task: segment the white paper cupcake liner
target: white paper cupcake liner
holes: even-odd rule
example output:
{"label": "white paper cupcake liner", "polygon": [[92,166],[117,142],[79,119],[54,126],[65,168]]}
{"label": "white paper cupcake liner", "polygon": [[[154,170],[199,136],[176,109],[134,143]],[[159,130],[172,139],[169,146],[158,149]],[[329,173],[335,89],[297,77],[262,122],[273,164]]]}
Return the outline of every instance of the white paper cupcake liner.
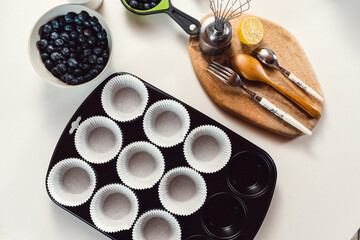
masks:
{"label": "white paper cupcake liner", "polygon": [[140,190],[145,189],[151,188],[159,181],[162,176],[164,172],[165,164],[164,158],[160,150],[155,146],[150,143],[141,141],[139,142],[135,142],[130,144],[123,149],[120,154],[117,161],[117,171],[120,178],[126,185],[134,189]]}
{"label": "white paper cupcake liner", "polygon": [[161,147],[171,147],[181,143],[184,139],[189,129],[190,125],[190,118],[188,112],[184,106],[173,100],[168,99],[164,100],[161,100],[151,105],[145,114],[143,122],[144,131],[149,140],[155,144]]}
{"label": "white paper cupcake liner", "polygon": [[[75,158],[69,158],[61,161],[54,165],[50,171],[47,180],[47,187],[49,192],[53,199],[62,205],[66,206],[73,207],[81,205],[89,200],[93,193],[97,182],[95,173],[91,166],[83,160]],[[66,183],[67,178],[69,178],[69,182]]]}
{"label": "white paper cupcake liner", "polygon": [[232,149],[230,140],[226,133],[218,127],[210,125],[204,125],[194,129],[190,132],[185,140],[184,145],[184,152],[185,158],[190,166],[196,170],[200,172],[207,173],[212,173],[216,172],[220,170],[227,164],[230,159]]}
{"label": "white paper cupcake liner", "polygon": [[133,228],[132,237],[133,240],[177,240],[181,240],[181,229],[179,224],[175,217],[169,213],[163,210],[159,210],[151,210],[145,213],[139,217],[135,224]]}
{"label": "white paper cupcake liner", "polygon": [[173,169],[166,173],[160,182],[159,187],[159,197],[161,202],[165,209],[174,214],[184,216],[190,215],[197,211],[205,202],[207,193],[207,189],[205,181],[201,175],[195,171],[189,168],[185,167],[180,167]]}
{"label": "white paper cupcake liner", "polygon": [[91,202],[90,207],[90,216],[96,227],[105,232],[112,233],[130,229],[135,221],[138,214],[139,209],[139,205],[138,200],[135,194],[128,188],[120,184],[110,184],[103,187],[96,192]]}
{"label": "white paper cupcake liner", "polygon": [[107,162],[114,158],[118,153],[122,146],[122,133],[120,129],[116,123],[112,120],[106,117],[100,116],[95,116],[89,118],[82,122],[76,131],[75,136],[75,145],[76,149],[81,156],[86,160],[92,163],[99,164]]}
{"label": "white paper cupcake liner", "polygon": [[114,77],[105,85],[101,95],[101,99],[102,105],[106,113],[112,118],[116,120],[121,122],[125,122],[133,120],[142,115],[147,105],[149,97],[147,89],[143,82],[137,78],[129,74],[119,75]]}

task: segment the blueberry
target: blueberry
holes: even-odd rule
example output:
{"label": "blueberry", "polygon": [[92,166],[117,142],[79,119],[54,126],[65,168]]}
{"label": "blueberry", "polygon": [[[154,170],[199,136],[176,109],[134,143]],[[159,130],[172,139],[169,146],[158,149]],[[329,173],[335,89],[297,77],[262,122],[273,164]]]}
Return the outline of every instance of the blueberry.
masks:
{"label": "blueberry", "polygon": [[107,46],[108,44],[107,40],[105,39],[106,40],[102,40],[98,42],[98,46]]}
{"label": "blueberry", "polygon": [[65,74],[67,72],[67,68],[66,68],[65,64],[61,63],[59,64],[57,64],[56,69],[57,73],[60,75]]}
{"label": "blueberry", "polygon": [[68,44],[69,44],[70,47],[75,47],[76,46],[76,42],[74,40],[70,40]]}
{"label": "blueberry", "polygon": [[74,75],[77,76],[82,76],[83,72],[82,73],[81,69],[77,68],[74,70]]}
{"label": "blueberry", "polygon": [[64,26],[64,30],[68,32],[70,32],[74,29],[73,25],[70,25],[68,24]]}
{"label": "blueberry", "polygon": [[97,17],[93,16],[94,17],[89,18],[89,21],[92,26],[96,25],[99,21],[98,21]]}
{"label": "blueberry", "polygon": [[83,22],[84,26],[89,27],[93,26],[92,25],[90,22],[90,19],[88,19]]}
{"label": "blueberry", "polygon": [[55,40],[55,45],[58,46],[62,46],[64,44],[64,40],[60,38],[59,38]]}
{"label": "blueberry", "polygon": [[74,23],[78,24],[82,24],[83,22],[79,19],[79,15],[76,15],[74,19]]}
{"label": "blueberry", "polygon": [[138,2],[134,0],[133,0],[129,2],[130,7],[135,8],[135,10],[138,6]]}
{"label": "blueberry", "polygon": [[80,76],[76,77],[76,78],[79,84],[86,82],[85,81],[85,80],[83,76]]}
{"label": "blueberry", "polygon": [[40,54],[42,61],[45,62],[48,58],[49,60],[50,55],[48,53],[44,52]]}
{"label": "blueberry", "polygon": [[70,39],[70,37],[68,33],[64,32],[63,32],[59,34],[61,35],[60,36],[63,41],[68,42]]}
{"label": "blueberry", "polygon": [[59,24],[59,27],[64,27],[66,23],[64,17],[62,16],[60,17],[58,17],[57,20]]}
{"label": "blueberry", "polygon": [[75,15],[76,15],[74,12],[70,12],[66,14],[64,18],[64,19],[67,23],[71,23],[74,22]]}
{"label": "blueberry", "polygon": [[97,32],[98,32],[102,30],[102,28],[101,24],[97,23],[93,26],[93,29]]}
{"label": "blueberry", "polygon": [[86,42],[81,45],[82,49],[87,49],[91,46]]}
{"label": "blueberry", "polygon": [[88,41],[88,45],[89,43],[92,47],[93,46],[96,44],[96,38],[94,37],[89,37],[87,43]]}
{"label": "blueberry", "polygon": [[57,52],[53,52],[52,54],[51,52],[51,59],[54,61],[61,60],[62,58],[61,54]]}
{"label": "blueberry", "polygon": [[84,71],[82,72],[88,72],[90,68],[90,65],[85,63],[83,63],[80,65],[82,70]]}
{"label": "blueberry", "polygon": [[82,51],[82,47],[81,46],[77,46],[75,49],[75,53],[80,54]]}
{"label": "blueberry", "polygon": [[48,33],[43,32],[41,35],[40,35],[42,39],[49,39],[50,38],[50,34]]}
{"label": "blueberry", "polygon": [[52,28],[50,24],[45,24],[44,26],[43,24],[42,31],[44,33],[50,33],[52,29]]}
{"label": "blueberry", "polygon": [[98,57],[96,61],[97,63],[98,64],[104,64],[105,61],[104,61],[103,57],[99,57],[99,59]]}
{"label": "blueberry", "polygon": [[105,50],[102,54],[101,56],[106,60],[109,58],[109,54],[107,50]]}
{"label": "blueberry", "polygon": [[99,73],[97,69],[91,69],[89,72],[89,73],[92,77],[96,77]]}
{"label": "blueberry", "polygon": [[52,53],[56,50],[55,49],[53,45],[49,45],[46,49],[47,53],[51,54]]}
{"label": "blueberry", "polygon": [[70,51],[69,48],[65,47],[61,49],[61,54],[64,56],[69,56],[70,55]]}
{"label": "blueberry", "polygon": [[65,74],[61,76],[61,80],[68,84],[71,84],[72,80],[76,79],[75,78],[72,74],[65,73]]}
{"label": "blueberry", "polygon": [[144,3],[143,8],[144,6],[145,11],[146,10],[150,9],[150,4],[148,3]]}
{"label": "blueberry", "polygon": [[90,37],[92,34],[92,33],[91,29],[88,28],[84,30],[84,34],[86,37]]}
{"label": "blueberry", "polygon": [[92,79],[93,78],[90,74],[86,74],[84,77],[85,81],[88,81]]}
{"label": "blueberry", "polygon": [[72,30],[70,34],[71,38],[76,39],[78,36],[78,32],[74,30],[73,31]]}
{"label": "blueberry", "polygon": [[37,42],[37,47],[40,49],[46,49],[47,48],[49,44],[47,40],[46,39],[42,39],[38,41]]}
{"label": "blueberry", "polygon": [[81,11],[78,15],[78,16],[81,21],[85,21],[89,16],[89,14],[85,11]]}
{"label": "blueberry", "polygon": [[88,58],[89,57],[85,57],[82,59],[82,63],[87,64],[89,63]]}
{"label": "blueberry", "polygon": [[78,25],[76,26],[76,30],[78,33],[82,33],[84,29],[85,28],[81,25]]}
{"label": "blueberry", "polygon": [[53,32],[50,34],[50,38],[53,40],[55,40],[59,38],[59,34],[57,32]]}
{"label": "blueberry", "polygon": [[98,55],[102,52],[102,48],[100,47],[95,47],[93,50],[93,52],[97,55]]}
{"label": "blueberry", "polygon": [[50,71],[51,71],[51,72],[55,77],[59,77],[59,75],[56,70],[56,67],[52,67]]}
{"label": "blueberry", "polygon": [[99,64],[98,63],[95,67],[96,70],[97,68],[98,72],[101,72],[104,68],[106,66]]}
{"label": "blueberry", "polygon": [[69,58],[67,62],[69,67],[76,68],[78,65],[78,63],[76,59],[74,58]]}
{"label": "blueberry", "polygon": [[74,53],[70,53],[69,58],[76,58],[76,54]]}
{"label": "blueberry", "polygon": [[107,35],[105,31],[101,31],[97,33],[97,36],[99,40],[103,40],[106,39]]}
{"label": "blueberry", "polygon": [[69,84],[72,85],[78,85],[79,83],[78,79],[76,78],[75,78],[71,80]]}
{"label": "blueberry", "polygon": [[84,49],[83,52],[83,56],[86,57],[90,56],[92,52],[92,50],[90,49]]}
{"label": "blueberry", "polygon": [[84,43],[86,40],[85,36],[83,34],[79,34],[79,35],[77,39],[79,43]]}
{"label": "blueberry", "polygon": [[88,57],[90,63],[93,64],[96,62],[97,58],[97,56],[95,55],[90,55],[89,58]]}
{"label": "blueberry", "polygon": [[151,2],[150,4],[150,8],[153,8],[157,6],[158,5],[154,2]]}
{"label": "blueberry", "polygon": [[44,63],[44,64],[47,69],[51,69],[53,66],[53,62],[49,59],[47,59]]}
{"label": "blueberry", "polygon": [[50,23],[53,29],[58,29],[60,26],[59,22],[56,20],[52,20]]}

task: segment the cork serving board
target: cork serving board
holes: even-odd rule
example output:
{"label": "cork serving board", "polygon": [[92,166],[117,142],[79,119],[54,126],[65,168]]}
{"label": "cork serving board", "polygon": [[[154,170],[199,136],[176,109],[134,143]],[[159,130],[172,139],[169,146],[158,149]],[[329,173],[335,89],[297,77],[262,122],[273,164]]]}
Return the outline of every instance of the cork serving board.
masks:
{"label": "cork serving board", "polygon": [[[230,46],[223,54],[216,56],[212,56],[202,53],[199,47],[199,36],[194,36],[190,37],[188,47],[189,56],[198,79],[209,96],[217,105],[233,115],[251,123],[275,133],[292,138],[303,135],[303,133],[277,117],[261,106],[241,89],[227,85],[214,77],[209,73],[206,70],[211,61],[216,61],[225,65],[229,65],[229,58],[234,55],[242,53],[254,56],[253,51],[258,47],[266,47],[275,51],[278,57],[279,64],[291,72],[312,88],[322,96],[323,94],[315,72],[306,54],[300,44],[292,34],[281,26],[263,18],[255,16],[262,22],[264,30],[264,37],[261,42],[256,45],[248,45],[242,44],[238,38],[237,33],[238,27],[243,19],[254,15],[243,13],[240,17],[232,20],[231,23],[233,27],[233,37]],[[256,93],[264,97],[277,106],[292,116],[309,129],[313,129],[318,122],[321,116],[314,118],[309,115],[304,111],[270,86],[264,83],[244,80],[244,85]],[[266,73],[272,81],[289,91],[301,97],[305,100],[313,104],[322,114],[325,102],[321,102],[301,89],[288,79],[278,70],[263,65]],[[201,22],[212,15],[209,13]]]}

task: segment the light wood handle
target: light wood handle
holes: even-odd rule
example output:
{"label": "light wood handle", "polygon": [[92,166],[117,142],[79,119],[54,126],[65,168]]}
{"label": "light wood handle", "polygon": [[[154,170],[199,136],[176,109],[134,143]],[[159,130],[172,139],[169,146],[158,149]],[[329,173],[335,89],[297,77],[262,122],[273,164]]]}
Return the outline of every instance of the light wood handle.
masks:
{"label": "light wood handle", "polygon": [[313,117],[317,117],[320,116],[320,111],[315,107],[311,104],[307,102],[302,98],[290,92],[271,81],[267,81],[267,83],[291,100],[305,111],[310,115]]}

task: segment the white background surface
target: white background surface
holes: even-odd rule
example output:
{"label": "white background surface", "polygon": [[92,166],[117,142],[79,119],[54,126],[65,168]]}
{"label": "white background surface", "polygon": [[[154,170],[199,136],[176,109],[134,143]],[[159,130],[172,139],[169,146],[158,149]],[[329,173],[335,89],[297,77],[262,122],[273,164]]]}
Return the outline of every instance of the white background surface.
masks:
{"label": "white background surface", "polygon": [[[104,78],[116,71],[126,71],[134,74],[194,107],[266,150],[272,157],[277,165],[278,179],[274,197],[267,216],[257,236],[256,240],[289,240],[320,239],[333,240],[350,239],[360,226],[360,162],[359,151],[360,143],[359,82],[360,0],[304,0],[300,1],[278,0],[253,0],[250,13],[269,19],[287,28],[301,43],[312,63],[318,77],[326,99],[324,114],[310,137],[302,137],[291,140],[276,136],[232,117],[217,107],[208,97],[197,80],[187,53],[188,36],[166,15],[136,16],[127,11],[118,0],[105,0],[100,12],[108,22],[112,31],[115,46],[113,61]],[[0,239],[21,239],[84,240],[107,239],[106,237],[52,203],[45,190],[45,176],[52,153],[65,125],[79,105],[100,81],[81,88],[67,89],[56,88],[40,78],[32,67],[28,58],[27,43],[31,28],[42,14],[62,1],[47,0],[23,1],[7,1],[0,9],[0,79],[1,83],[0,106],[1,118],[0,131],[1,135],[0,182]],[[173,4],[199,20],[209,12],[208,0],[172,0]]]}

